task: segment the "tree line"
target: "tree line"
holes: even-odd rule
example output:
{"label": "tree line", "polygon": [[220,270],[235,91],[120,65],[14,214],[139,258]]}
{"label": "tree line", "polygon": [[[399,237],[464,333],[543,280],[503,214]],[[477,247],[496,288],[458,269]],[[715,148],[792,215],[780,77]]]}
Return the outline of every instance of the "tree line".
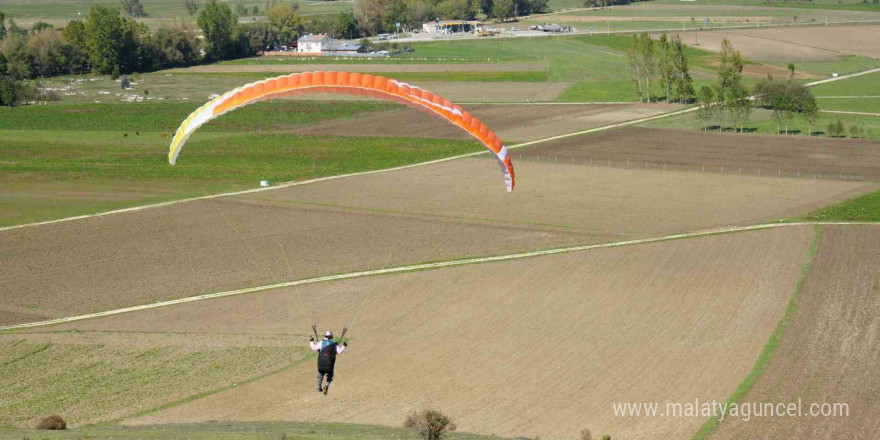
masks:
{"label": "tree line", "polygon": [[796,116],[802,117],[808,124],[808,133],[812,133],[812,129],[819,115],[818,103],[807,87],[794,81],[795,65],[788,64],[788,78],[784,81],[777,81],[770,75],[760,81],[749,91],[742,83],[743,61],[739,51],[735,50],[726,38],[722,41],[721,60],[718,70],[716,83],[709,85],[703,85],[697,93],[696,100],[698,107],[696,115],[703,122],[704,130],[708,128],[709,121],[716,118],[723,120],[728,119],[742,133],[743,126],[749,119],[753,106],[771,110],[777,123],[777,133],[782,132],[782,126],[785,125],[785,132],[789,133],[787,123]]}
{"label": "tree line", "polygon": [[[666,102],[688,103],[694,101],[697,105],[696,117],[702,121],[704,130],[708,130],[709,122],[714,119],[730,122],[741,133],[755,106],[772,111],[777,124],[777,133],[784,131],[788,133],[788,122],[797,116],[805,119],[811,132],[819,114],[819,108],[816,100],[807,87],[794,81],[795,64],[788,64],[788,78],[784,81],[777,81],[770,75],[760,81],[750,90],[744,85],[742,76],[744,61],[739,51],[735,50],[727,38],[722,41],[715,81],[695,90],[688,70],[687,47],[678,36],[669,37],[663,33],[656,41],[645,33],[631,37],[627,51],[631,79],[638,102],[654,102],[655,85],[660,84]],[[829,133],[844,132],[836,126],[828,129]]]}
{"label": "tree line", "polygon": [[688,46],[676,35],[670,39],[664,32],[656,42],[646,33],[631,37],[627,51],[631,78],[638,102],[652,102],[653,96],[653,85],[655,80],[663,87],[664,93],[663,97],[667,103],[675,102],[683,104],[692,101],[694,96],[693,80],[690,75],[686,51]]}
{"label": "tree line", "polygon": [[137,0],[124,0],[122,11],[99,5],[91,7],[86,20],[72,20],[61,29],[42,22],[35,23],[29,30],[20,26],[0,12],[0,105],[12,105],[28,100],[35,92],[34,86],[26,81],[51,76],[92,73],[110,75],[114,78],[136,72],[148,72],[255,55],[280,41],[289,44],[304,32],[325,33],[337,38],[354,38],[358,36],[353,14],[341,13],[322,17],[312,21],[303,20],[297,13],[296,4],[282,4],[272,1],[267,12],[268,22],[241,24],[227,3],[210,0],[203,4],[188,0],[186,5],[196,7],[198,28],[185,23],[162,25],[154,31],[134,18],[146,15]]}
{"label": "tree line", "polygon": [[549,11],[547,0],[354,0],[354,14],[358,31],[364,35],[374,35],[379,33],[395,31],[398,22],[405,29],[419,28],[423,23],[437,19],[473,20],[479,15],[488,18],[497,18],[501,20]]}

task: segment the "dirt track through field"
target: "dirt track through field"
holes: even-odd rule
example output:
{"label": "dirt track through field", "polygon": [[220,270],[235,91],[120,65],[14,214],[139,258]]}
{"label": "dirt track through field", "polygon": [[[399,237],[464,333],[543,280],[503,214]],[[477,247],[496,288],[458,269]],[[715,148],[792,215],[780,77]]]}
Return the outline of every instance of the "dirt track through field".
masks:
{"label": "dirt track through field", "polygon": [[495,163],[488,159],[463,159],[422,167],[354,177],[264,192],[199,201],[82,220],[0,232],[0,301],[10,312],[33,313],[31,320],[74,315],[219,291],[324,275],[422,262],[645,237],[729,225],[756,223],[794,216],[870,190],[875,186],[856,183],[626,170],[522,162],[517,168],[520,185],[515,193],[506,196]]}
{"label": "dirt track through field", "polygon": [[[836,26],[826,27],[812,26],[796,28],[791,27],[700,32],[698,38],[700,48],[717,52],[720,51],[722,39],[728,39],[734,48],[740,51],[745,58],[768,62],[799,61],[833,61],[846,54],[880,58],[880,45],[876,44],[880,36],[880,26]],[[690,44],[695,40],[692,32],[681,34],[682,39]]]}
{"label": "dirt track through field", "polygon": [[521,153],[525,158],[556,157],[565,162],[573,159],[578,163],[593,160],[597,162],[611,159],[613,163],[622,164],[629,160],[633,166],[640,166],[646,161],[652,166],[686,167],[699,170],[703,164],[711,171],[719,172],[723,165],[727,173],[738,173],[739,168],[750,174],[764,173],[774,175],[780,171],[788,177],[800,172],[804,177],[821,173],[828,177],[841,175],[851,178],[860,176],[868,180],[880,180],[880,152],[875,141],[797,136],[764,136],[760,135],[672,130],[638,127],[628,127],[584,136],[572,137],[525,148],[514,153],[514,159]]}
{"label": "dirt track through field", "polygon": [[270,332],[285,328],[308,329],[298,323],[295,302],[299,294],[317,314],[321,327],[339,328],[356,313],[351,350],[339,359],[336,383],[328,398],[314,392],[314,365],[308,365],[245,386],[138,419],[134,424],[221,420],[318,420],[399,425],[407,411],[424,407],[439,408],[451,415],[463,431],[548,438],[572,438],[584,427],[619,438],[682,438],[694,432],[703,418],[662,419],[612,416],[612,401],[684,401],[726,398],[748,371],[786,305],[811,240],[809,226],[678,241],[310,286],[288,291],[231,298],[72,324],[61,329],[151,329],[217,332]]}
{"label": "dirt track through field", "polygon": [[880,433],[880,396],[880,376],[876,373],[880,357],[880,263],[880,231],[871,227],[826,227],[823,239],[799,298],[798,307],[773,357],[760,379],[742,402],[796,402],[801,399],[805,413],[812,403],[847,403],[849,411],[848,417],[755,417],[747,422],[733,417],[726,419],[709,439],[776,438],[818,439],[841,438],[860,440],[876,439]]}

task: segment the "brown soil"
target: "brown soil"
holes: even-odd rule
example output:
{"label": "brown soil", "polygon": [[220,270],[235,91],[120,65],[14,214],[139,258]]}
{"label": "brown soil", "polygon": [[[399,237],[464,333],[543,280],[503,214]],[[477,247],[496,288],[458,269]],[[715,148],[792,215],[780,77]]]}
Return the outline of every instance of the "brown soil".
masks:
{"label": "brown soil", "polygon": [[[569,87],[572,83],[554,82],[447,82],[410,81],[410,83],[418,86],[442,96],[457,104],[480,103],[523,103],[552,102]],[[316,100],[370,100],[375,98],[351,95],[317,94],[319,95],[305,95],[295,96],[289,99]]]}
{"label": "brown soil", "polygon": [[35,313],[26,313],[14,311],[0,310],[0,323],[6,325],[23,323],[37,321],[46,319],[49,317],[47,316]]}
{"label": "brown soil", "polygon": [[[876,44],[880,36],[880,26],[842,26],[820,27],[812,26],[797,28],[774,28],[722,31],[700,32],[698,39],[700,48],[713,51],[720,51],[721,43],[725,38],[747,58],[760,61],[776,62],[791,61],[832,61],[846,54],[859,55],[878,58],[880,54],[880,45]],[[694,38],[692,33],[680,35],[690,44]]]}
{"label": "brown soil", "polygon": [[797,309],[772,359],[760,379],[742,402],[790,403],[801,399],[804,412],[808,413],[811,403],[846,403],[850,409],[848,417],[755,417],[746,422],[741,419],[726,418],[711,439],[776,438],[821,439],[876,439],[880,433],[880,396],[880,375],[876,374],[880,354],[880,230],[875,227],[826,228],[823,240],[799,299]]}
{"label": "brown soil", "polygon": [[[315,393],[313,363],[238,388],[130,421],[135,424],[227,420],[300,420],[399,425],[408,411],[425,407],[438,408],[449,414],[463,431],[512,437],[573,438],[584,427],[618,438],[683,438],[694,433],[704,418],[613,417],[612,402],[722,400],[731,393],[751,367],[785,308],[810,243],[810,229],[805,227],[711,237],[342,282],[156,310],[103,320],[103,327],[189,328],[200,325],[212,330],[261,331],[284,328],[308,329],[304,322],[297,323],[295,296],[301,295],[317,313],[320,326],[336,329],[348,321],[353,343],[337,364],[337,379],[328,397]],[[98,320],[75,325],[95,327]],[[361,302],[359,292],[373,292]]]}
{"label": "brown soil", "polygon": [[813,176],[820,171],[823,175],[836,176],[840,173],[850,178],[861,175],[865,179],[880,180],[880,150],[875,142],[866,140],[831,139],[822,137],[786,136],[764,136],[749,134],[699,132],[636,127],[627,127],[586,136],[572,137],[515,151],[514,159],[521,153],[527,158],[558,156],[561,161],[570,162],[572,158],[579,163],[591,160],[606,163],[609,158],[618,165],[629,160],[632,166],[641,166],[647,160],[650,167],[662,167],[665,162],[670,166],[702,170],[704,163],[707,169],[718,172],[723,165],[726,172],[738,173],[740,168],[752,175],[761,169],[762,173],[775,175],[781,170],[784,175],[795,175],[799,170],[803,176]]}
{"label": "brown soil", "polygon": [[438,94],[456,103],[493,103],[516,102],[552,102],[569,87],[571,83],[553,82],[555,83],[534,82],[418,82],[419,86]]}
{"label": "brown soil", "polygon": [[195,202],[0,233],[0,304],[16,307],[38,306],[48,316],[66,316],[205,293],[323,275],[422,262],[667,234],[727,225],[770,221],[793,216],[869,191],[876,186],[857,183],[620,169],[522,162],[517,165],[518,188],[507,196],[496,164],[489,158],[473,158],[385,173],[347,178],[241,196]]}
{"label": "brown soil", "polygon": [[[677,110],[679,106],[633,104],[629,105],[483,105],[466,105],[468,110],[496,132],[509,145],[513,142],[533,140],[650,116]],[[421,112],[401,111],[309,127],[301,132],[311,134],[322,134],[347,136],[400,137],[421,137],[459,139],[471,139],[468,135],[456,127]]]}

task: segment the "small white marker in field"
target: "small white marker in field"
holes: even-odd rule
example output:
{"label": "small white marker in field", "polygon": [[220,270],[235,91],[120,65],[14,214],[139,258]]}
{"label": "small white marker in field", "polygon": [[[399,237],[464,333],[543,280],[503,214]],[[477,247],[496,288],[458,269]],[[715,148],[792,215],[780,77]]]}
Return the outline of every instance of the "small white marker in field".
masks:
{"label": "small white marker in field", "polygon": [[271,182],[268,180],[261,180],[260,183],[260,187],[267,187],[271,186]]}

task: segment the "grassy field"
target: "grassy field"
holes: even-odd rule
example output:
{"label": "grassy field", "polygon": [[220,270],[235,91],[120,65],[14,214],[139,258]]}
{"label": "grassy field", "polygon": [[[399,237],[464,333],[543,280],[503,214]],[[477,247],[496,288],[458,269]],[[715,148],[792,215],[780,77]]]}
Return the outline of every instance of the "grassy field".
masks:
{"label": "grassy field", "polygon": [[77,105],[31,106],[0,110],[0,136],[7,140],[1,146],[0,177],[4,190],[0,192],[0,226],[61,217],[256,186],[259,180],[287,181],[397,166],[479,150],[477,142],[432,139],[370,138],[296,135],[288,131],[324,121],[341,120],[382,111],[396,111],[400,106],[378,102],[339,102],[334,104],[297,101],[277,101],[257,104],[226,115],[206,125],[190,139],[175,168],[167,164],[167,150],[171,134],[195,105],[187,103],[91,104]]}
{"label": "grassy field", "polygon": [[[839,115],[824,113],[820,113],[819,118],[812,128],[813,132],[824,132],[828,124],[840,120],[844,123],[846,133],[849,135],[850,127],[857,126],[862,130],[861,138],[880,139],[880,118],[871,116],[849,115]],[[703,130],[703,123],[692,113],[644,123],[644,126],[660,128],[667,128],[691,130]],[[776,134],[777,125],[771,110],[753,109],[749,122],[743,125],[748,130],[763,134]],[[808,128],[808,123],[802,118],[796,117],[788,121],[788,130],[796,135],[805,134]],[[731,127],[732,123],[728,120],[715,120],[710,121],[709,126],[722,124],[726,127]],[[785,123],[783,122],[781,130],[785,130]]]}
{"label": "grassy field", "polygon": [[[0,439],[19,440],[25,438],[55,440],[81,440],[85,439],[102,440],[154,440],[174,438],[183,438],[197,440],[267,440],[290,439],[313,440],[420,440],[409,428],[335,423],[275,422],[214,422],[199,424],[175,424],[148,426],[131,426],[101,425],[54,432],[4,428],[0,428]],[[501,439],[498,437],[454,432],[445,437],[451,440],[484,440]]]}
{"label": "grassy field", "polygon": [[[111,8],[120,8],[120,2],[116,0],[0,0],[0,10],[15,19],[29,22],[37,20],[58,21],[82,19],[88,15],[89,8],[95,5],[101,5]],[[190,19],[182,0],[141,0],[147,15],[143,20],[148,21],[157,21],[173,19]],[[353,2],[346,0],[324,1],[301,1],[283,0],[279,3],[298,3],[300,13],[304,15],[325,14],[351,10]],[[237,4],[244,5],[249,11],[247,16],[238,17],[243,21],[250,21],[254,19],[263,20],[265,2],[258,0],[232,0],[228,2],[234,12]],[[256,16],[252,15],[253,6],[258,6],[260,13]]]}
{"label": "grassy field", "polygon": [[812,93],[818,97],[831,97],[829,96],[842,97],[871,96],[880,96],[880,72],[858,76],[828,83],[817,85],[811,88]]}
{"label": "grassy field", "polygon": [[[835,61],[814,61],[794,62],[796,68],[796,72],[806,72],[824,78],[829,78],[835,73],[842,75],[858,72],[880,67],[880,60],[872,58],[852,55],[846,55]],[[787,68],[787,63],[772,63],[770,64],[783,69]]]}
{"label": "grassy field", "polygon": [[815,211],[804,216],[803,220],[829,221],[880,221],[880,191],[868,194],[834,205]]}
{"label": "grassy field", "polygon": [[818,100],[821,109],[825,110],[859,112],[862,113],[880,113],[880,96],[872,98],[822,98]]}
{"label": "grassy field", "polygon": [[69,424],[78,425],[110,420],[138,413],[173,402],[236,384],[296,364],[308,356],[308,349],[283,344],[283,338],[275,337],[268,346],[261,346],[261,340],[231,347],[222,341],[207,341],[204,336],[169,334],[62,333],[54,335],[25,335],[5,334],[0,341],[0,360],[4,379],[0,387],[0,426],[32,427],[43,417],[64,408],[63,416]]}
{"label": "grassy field", "polygon": [[[183,120],[202,103],[146,102],[127,104],[64,104],[41,106],[25,106],[12,109],[5,107],[0,108],[0,130],[15,130],[19,139],[59,130],[95,131],[100,132],[124,132],[134,136],[134,131],[151,131],[172,134]],[[202,127],[199,132],[259,131],[288,130],[331,120],[344,120],[384,111],[403,109],[400,105],[378,101],[340,102],[330,106],[325,102],[292,101],[279,100],[257,103],[220,117]],[[121,139],[127,142],[138,142],[133,139]],[[20,133],[32,129],[35,133]],[[122,133],[116,133],[108,136],[122,136]]]}
{"label": "grassy field", "polygon": [[[548,73],[539,71],[509,71],[503,72],[478,71],[474,72],[396,72],[387,74],[397,80],[411,83],[426,82],[546,82],[549,78]],[[243,83],[250,81],[257,81],[273,75],[273,73],[259,72],[241,72],[197,73],[185,73],[181,75],[194,75],[200,79],[225,78],[235,78]]]}

